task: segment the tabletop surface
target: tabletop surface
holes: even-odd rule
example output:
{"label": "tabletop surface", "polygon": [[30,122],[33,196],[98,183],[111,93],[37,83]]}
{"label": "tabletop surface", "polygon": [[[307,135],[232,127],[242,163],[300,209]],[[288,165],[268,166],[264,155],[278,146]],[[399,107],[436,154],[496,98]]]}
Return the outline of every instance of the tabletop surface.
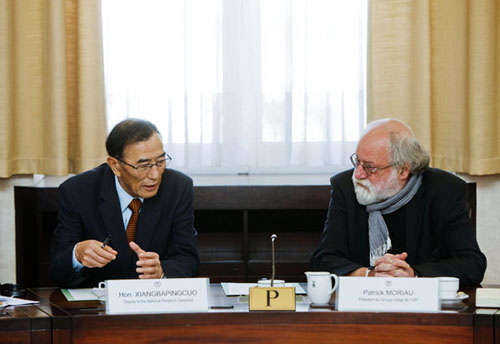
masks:
{"label": "tabletop surface", "polygon": [[311,306],[307,296],[297,297],[296,311],[276,311],[256,312],[248,310],[248,299],[235,296],[227,297],[220,284],[210,284],[210,304],[212,308],[206,312],[190,313],[135,314],[117,315],[106,314],[104,301],[67,301],[59,288],[28,288],[26,298],[40,301],[40,305],[5,309],[6,315],[0,318],[0,338],[8,338],[7,342],[72,343],[94,343],[127,342],[133,339],[135,343],[177,342],[184,343],[202,342],[209,343],[265,342],[272,338],[275,343],[304,343],[331,342],[344,344],[366,342],[373,344],[392,342],[405,343],[476,343],[495,343],[495,321],[498,309],[475,308],[475,288],[463,289],[470,297],[438,312],[424,313],[400,312],[340,312],[331,307],[316,308]]}

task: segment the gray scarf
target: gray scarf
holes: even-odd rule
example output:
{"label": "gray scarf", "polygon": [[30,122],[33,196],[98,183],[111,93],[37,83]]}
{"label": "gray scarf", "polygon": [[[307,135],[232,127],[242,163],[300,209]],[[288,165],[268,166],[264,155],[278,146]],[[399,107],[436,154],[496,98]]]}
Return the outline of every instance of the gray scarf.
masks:
{"label": "gray scarf", "polygon": [[392,246],[387,227],[382,215],[391,213],[399,209],[408,203],[414,196],[422,183],[422,177],[421,173],[416,175],[412,175],[405,187],[392,197],[379,203],[371,204],[366,206],[366,210],[369,214],[368,222],[369,230],[370,258],[370,265],[373,266],[376,260],[384,255]]}

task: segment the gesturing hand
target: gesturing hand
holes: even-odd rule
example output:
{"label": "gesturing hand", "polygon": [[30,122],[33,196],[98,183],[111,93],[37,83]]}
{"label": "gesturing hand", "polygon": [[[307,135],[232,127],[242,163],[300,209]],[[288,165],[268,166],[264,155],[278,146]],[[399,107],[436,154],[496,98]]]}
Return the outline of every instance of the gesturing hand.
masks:
{"label": "gesturing hand", "polygon": [[136,271],[139,275],[139,279],[150,279],[161,278],[163,272],[159,258],[159,255],[155,252],[147,252],[142,249],[139,245],[132,241],[129,244],[131,249],[137,254],[138,258]]}
{"label": "gesturing hand", "polygon": [[103,249],[102,246],[102,242],[95,240],[87,240],[80,242],[76,245],[75,254],[77,260],[84,266],[90,268],[102,267],[106,265],[111,261],[116,259],[117,252],[107,244]]}

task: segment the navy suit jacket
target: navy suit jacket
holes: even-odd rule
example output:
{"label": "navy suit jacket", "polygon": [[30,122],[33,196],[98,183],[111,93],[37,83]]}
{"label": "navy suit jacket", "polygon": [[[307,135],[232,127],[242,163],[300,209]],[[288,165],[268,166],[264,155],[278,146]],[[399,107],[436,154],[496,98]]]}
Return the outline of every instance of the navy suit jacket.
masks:
{"label": "navy suit jacket", "polygon": [[[407,261],[418,274],[424,277],[447,276],[459,277],[462,285],[476,285],[481,282],[486,268],[486,258],[479,249],[469,214],[466,183],[458,177],[439,169],[429,168],[423,174],[422,185],[411,201],[396,212],[404,213],[405,225]],[[327,219],[319,246],[312,254],[311,265],[314,270],[325,270],[341,275],[345,275],[361,267],[369,267],[368,214],[365,207],[357,202],[351,177],[353,169],[343,172],[331,178],[331,197]]]}
{"label": "navy suit jacket", "polygon": [[[118,279],[137,278],[136,268],[137,254],[130,255],[118,196],[115,185],[115,175],[106,163],[95,168],[70,178],[59,186],[59,203],[58,224],[54,233],[51,260],[51,276],[60,287],[95,287],[101,281],[108,279]],[[197,233],[194,227],[193,194],[193,184],[191,178],[175,170],[165,169],[158,192],[154,197],[144,200],[138,220],[135,242],[144,250],[158,253],[164,273],[168,277],[189,277],[198,275],[199,260],[197,240]],[[92,239],[103,241],[111,234],[110,246],[118,252],[116,259],[102,268],[84,268],[78,273],[72,268],[72,251],[75,244],[83,240]]]}

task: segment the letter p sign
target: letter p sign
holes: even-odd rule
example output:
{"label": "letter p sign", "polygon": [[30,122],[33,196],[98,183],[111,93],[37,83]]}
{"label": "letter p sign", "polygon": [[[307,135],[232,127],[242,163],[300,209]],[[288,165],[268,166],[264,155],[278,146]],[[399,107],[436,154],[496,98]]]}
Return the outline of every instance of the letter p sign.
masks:
{"label": "letter p sign", "polygon": [[270,303],[271,299],[277,299],[279,296],[279,292],[277,290],[273,289],[268,289],[267,292],[267,306],[271,306],[272,305]]}
{"label": "letter p sign", "polygon": [[286,310],[295,310],[295,287],[277,287],[273,288],[259,287],[253,287],[249,289],[249,310],[254,311],[263,311]]}

